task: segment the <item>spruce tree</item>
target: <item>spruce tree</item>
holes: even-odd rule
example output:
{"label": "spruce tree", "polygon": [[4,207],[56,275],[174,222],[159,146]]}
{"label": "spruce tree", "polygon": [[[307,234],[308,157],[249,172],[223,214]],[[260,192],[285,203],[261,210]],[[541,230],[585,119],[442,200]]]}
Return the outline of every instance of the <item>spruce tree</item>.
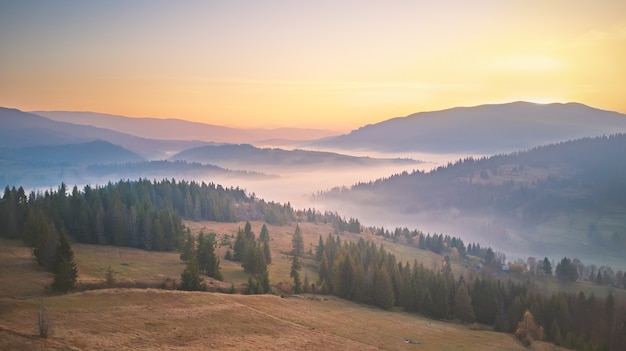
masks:
{"label": "spruce tree", "polygon": [[316,249],[315,259],[318,261],[321,261],[324,251],[324,242],[322,237],[320,234],[318,245]]}
{"label": "spruce tree", "polygon": [[374,303],[375,305],[384,309],[390,309],[394,304],[394,294],[392,285],[391,280],[387,271],[382,267],[376,271],[374,278]]}
{"label": "spruce tree", "polygon": [[297,255],[294,254],[292,257],[292,261],[290,273],[290,277],[293,279],[294,285],[294,294],[298,294],[302,293],[302,284],[300,278],[301,263],[300,262]]}
{"label": "spruce tree", "polygon": [[76,282],[78,275],[77,267],[74,261],[74,255],[67,237],[64,231],[61,231],[59,235],[59,242],[56,250],[55,259],[53,270],[55,277],[51,288],[55,291],[64,292],[70,291]]}
{"label": "spruce tree", "polygon": [[301,230],[298,224],[297,223],[293,237],[292,242],[293,250],[293,254],[298,256],[301,257],[304,253],[304,244]]}
{"label": "spruce tree", "polygon": [[205,285],[203,279],[200,275],[198,264],[195,255],[191,255],[185,269],[181,275],[181,290],[193,291],[195,290],[200,291],[205,290]]}
{"label": "spruce tree", "polygon": [[260,234],[259,239],[262,243],[263,247],[263,251],[265,258],[266,265],[267,264],[271,264],[271,255],[269,243],[270,239],[269,232],[266,225],[264,224],[261,230]]}
{"label": "spruce tree", "polygon": [[201,232],[198,236],[198,245],[196,255],[200,272],[219,280],[223,280],[219,265],[219,259],[215,253],[216,244],[216,236],[213,232],[207,235]]}
{"label": "spruce tree", "polygon": [[473,322],[475,318],[474,311],[472,304],[471,297],[468,292],[467,288],[464,282],[460,284],[455,293],[455,304],[454,309],[456,317],[465,323],[469,323]]}

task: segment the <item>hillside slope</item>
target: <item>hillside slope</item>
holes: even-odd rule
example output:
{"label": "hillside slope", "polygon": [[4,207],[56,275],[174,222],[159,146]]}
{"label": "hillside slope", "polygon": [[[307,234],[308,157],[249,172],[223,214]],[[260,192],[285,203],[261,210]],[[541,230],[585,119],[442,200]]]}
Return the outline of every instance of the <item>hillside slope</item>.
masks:
{"label": "hillside slope", "polygon": [[349,189],[336,189],[322,196],[320,200],[342,209],[349,215],[367,219],[371,222],[394,221],[399,224],[458,235],[467,240],[487,241],[507,252],[544,255],[576,255],[594,263],[612,257],[618,267],[626,263],[622,254],[626,247],[626,196],[626,134],[611,137],[589,138],[537,148],[530,151],[490,157],[479,160],[467,159],[427,173],[406,173],[369,183],[356,185]]}
{"label": "hillside slope", "polygon": [[[10,265],[0,267],[0,282],[5,283],[20,275],[19,284],[1,285],[11,288],[0,293],[0,349],[141,349],[145,350],[159,348],[194,350],[208,349],[231,350],[251,349],[260,350],[293,349],[320,350],[336,349],[349,350],[401,350],[455,348],[490,350],[525,350],[518,340],[510,335],[482,330],[474,330],[462,325],[431,320],[413,314],[385,311],[349,302],[330,296],[312,295],[284,298],[274,295],[232,295],[213,293],[119,288],[87,291],[54,296],[44,290],[43,286],[51,281],[51,274],[39,270],[30,255],[30,249],[4,240],[0,249],[0,257]],[[80,280],[102,279],[107,265],[112,265],[119,276],[148,279],[157,282],[167,276],[179,274],[184,266],[176,253],[158,253],[125,248],[85,245],[76,245]],[[37,317],[42,303],[52,323],[52,336],[44,340],[37,337]],[[535,342],[532,349],[543,350],[549,345]]]}

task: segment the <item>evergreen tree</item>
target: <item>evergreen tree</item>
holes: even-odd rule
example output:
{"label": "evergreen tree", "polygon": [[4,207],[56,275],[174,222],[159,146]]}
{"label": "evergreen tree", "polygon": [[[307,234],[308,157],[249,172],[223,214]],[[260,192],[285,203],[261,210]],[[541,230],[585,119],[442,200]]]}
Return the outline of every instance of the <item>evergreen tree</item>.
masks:
{"label": "evergreen tree", "polygon": [[320,284],[323,282],[327,289],[329,287],[327,286],[330,282],[330,269],[328,260],[326,254],[324,253],[321,260],[319,267],[319,280]]}
{"label": "evergreen tree", "polygon": [[263,224],[259,237],[259,240],[262,242],[269,241],[270,239],[268,230],[266,224]]}
{"label": "evergreen tree", "polygon": [[455,301],[454,310],[456,317],[465,323],[469,323],[473,322],[475,318],[474,311],[472,304],[471,297],[464,282],[462,282],[457,289],[455,293]]}
{"label": "evergreen tree", "polygon": [[271,264],[271,253],[269,244],[270,240],[269,232],[265,223],[262,227],[259,238],[263,246],[263,251],[266,264]]}
{"label": "evergreen tree", "polygon": [[200,271],[208,276],[219,280],[223,280],[219,265],[219,259],[215,253],[215,249],[217,245],[216,240],[216,234],[212,233],[205,235],[202,231],[198,236],[197,260]]}
{"label": "evergreen tree", "polygon": [[374,279],[374,304],[379,307],[386,309],[393,307],[394,303],[394,294],[392,285],[391,280],[388,273],[385,269],[381,267],[378,271],[377,269]]}
{"label": "evergreen tree", "polygon": [[322,237],[320,234],[318,245],[316,249],[315,259],[318,261],[321,261],[323,253],[324,253],[324,242]]}
{"label": "evergreen tree", "polygon": [[195,249],[195,239],[189,230],[185,233],[185,238],[184,243],[181,249],[180,259],[183,261],[188,261],[190,258],[192,254],[193,256]]}
{"label": "evergreen tree", "polygon": [[302,284],[300,278],[301,263],[300,262],[297,255],[294,254],[292,257],[292,261],[290,273],[290,277],[293,279],[294,285],[294,294],[298,294],[302,293]]}
{"label": "evergreen tree", "polygon": [[294,231],[292,242],[293,250],[293,254],[297,256],[302,257],[304,253],[304,243],[302,235],[301,230],[298,224],[296,224],[295,233]]}
{"label": "evergreen tree", "polygon": [[51,288],[55,291],[66,292],[70,290],[76,282],[78,275],[77,267],[74,261],[74,255],[66,234],[62,231],[61,231],[55,255],[54,272],[55,277]]}
{"label": "evergreen tree", "polygon": [[243,259],[242,266],[246,272],[251,274],[257,276],[267,270],[267,264],[266,264],[263,251],[260,245],[252,243],[253,247],[247,251],[247,255]]}
{"label": "evergreen tree", "polygon": [[542,263],[542,269],[546,275],[552,275],[552,266],[550,262],[547,257],[545,257]]}
{"label": "evergreen tree", "polygon": [[266,268],[259,276],[259,281],[260,293],[265,294],[270,292],[270,286],[269,273]]}
{"label": "evergreen tree", "polygon": [[571,260],[565,256],[561,261],[561,262],[557,264],[555,271],[556,275],[561,281],[566,282],[575,282],[578,278],[578,272],[577,268],[573,265]]}
{"label": "evergreen tree", "polygon": [[197,260],[195,256],[196,255],[192,255],[187,263],[186,267],[181,275],[181,289],[189,291],[201,291],[205,290],[205,285],[201,276],[200,278],[200,273]]}
{"label": "evergreen tree", "polygon": [[552,341],[555,345],[559,346],[563,345],[563,340],[560,329],[559,325],[556,319],[554,319],[551,326]]}

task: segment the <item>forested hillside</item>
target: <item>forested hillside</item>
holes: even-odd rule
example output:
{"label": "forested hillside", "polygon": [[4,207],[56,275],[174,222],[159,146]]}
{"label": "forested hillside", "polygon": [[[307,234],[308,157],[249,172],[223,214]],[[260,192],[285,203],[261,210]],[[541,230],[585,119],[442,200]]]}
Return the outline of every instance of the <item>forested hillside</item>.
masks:
{"label": "forested hillside", "polygon": [[[541,235],[534,229],[560,218],[572,218],[569,238],[565,237],[562,243],[600,247],[613,252],[623,252],[626,248],[626,222],[617,218],[626,211],[626,135],[619,134],[611,136],[588,138],[540,147],[527,151],[478,159],[468,158],[426,173],[420,171],[395,175],[389,178],[355,185],[350,188],[338,188],[319,196],[323,200],[332,200],[337,207],[348,204],[357,205],[362,212],[354,213],[360,218],[365,218],[365,213],[400,213],[416,215],[430,213],[435,217],[439,212],[448,222],[464,216],[498,218],[499,222],[528,234]],[[496,236],[489,240],[507,240],[506,236]]]}
{"label": "forested hillside", "polygon": [[[476,322],[493,326],[496,331],[514,333],[527,345],[538,339],[544,339],[574,349],[621,349],[625,344],[624,314],[626,310],[622,300],[617,302],[611,293],[606,299],[580,293],[558,293],[548,294],[537,289],[529,280],[523,283],[504,282],[487,274],[462,276],[457,279],[452,272],[447,256],[440,270],[432,270],[416,263],[402,262],[383,248],[362,239],[357,242],[342,241],[340,237],[329,236],[323,241],[321,236],[316,255],[319,265],[319,292],[332,294],[350,300],[377,306],[386,309],[396,306],[402,307],[407,312],[418,313],[440,320],[456,319],[466,323]],[[485,261],[485,272],[496,268],[499,264],[497,260]]]}
{"label": "forested hillside", "polygon": [[174,250],[180,247],[183,230],[182,219],[230,222],[252,220],[262,220],[270,224],[283,225],[300,218],[312,222],[320,221],[333,224],[337,232],[344,231],[360,232],[360,223],[355,219],[346,220],[333,212],[321,213],[312,209],[296,211],[288,204],[281,204],[258,199],[239,188],[226,188],[221,185],[173,180],[153,181],[141,179],[137,181],[122,181],[94,187],[87,185],[81,191],[75,185],[71,191],[63,183],[56,191],[50,190],[26,193],[23,188],[6,187],[0,203],[0,237],[21,238],[30,245],[35,245],[40,233],[50,232],[54,236],[63,230],[78,243],[102,244],[143,248],[147,250]]}

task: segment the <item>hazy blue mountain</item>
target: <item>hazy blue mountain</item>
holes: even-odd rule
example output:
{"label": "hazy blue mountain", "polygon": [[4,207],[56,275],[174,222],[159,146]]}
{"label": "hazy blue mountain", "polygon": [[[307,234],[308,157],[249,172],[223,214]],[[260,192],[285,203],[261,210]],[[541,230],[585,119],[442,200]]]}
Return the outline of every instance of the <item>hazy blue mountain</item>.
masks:
{"label": "hazy blue mountain", "polygon": [[144,159],[136,154],[120,146],[114,145],[106,141],[97,140],[84,143],[55,145],[33,146],[21,148],[14,148],[0,149],[0,158],[31,163],[66,164],[71,165],[124,163],[145,161]]}
{"label": "hazy blue mountain", "polygon": [[575,255],[589,259],[612,259],[621,266],[626,263],[626,195],[626,133],[607,137],[587,138],[535,148],[528,151],[495,156],[478,160],[469,158],[427,173],[422,172],[406,173],[368,183],[362,183],[349,188],[338,188],[321,196],[318,200],[334,208],[343,209],[349,215],[367,219],[380,225],[388,222],[458,235],[473,240],[491,243],[507,252],[543,255]]}
{"label": "hazy blue mountain", "polygon": [[327,152],[323,152],[299,150],[286,150],[274,148],[258,148],[248,144],[226,144],[224,145],[206,145],[184,151],[172,157],[172,160],[184,160],[188,161],[213,164],[240,169],[254,169],[261,166],[281,168],[285,167],[308,168],[313,167],[317,168],[324,167],[328,169],[347,168],[358,166],[371,166],[389,164],[415,164],[419,161],[404,159],[381,159],[366,157],[356,157]]}
{"label": "hazy blue mountain", "polygon": [[132,118],[123,116],[88,112],[54,111],[35,111],[34,113],[58,121],[104,128],[137,136],[150,139],[175,140],[195,140],[220,143],[258,143],[265,144],[267,140],[312,140],[339,134],[337,132],[328,130],[304,128],[248,129],[232,128],[215,125],[194,122],[172,118],[165,119],[153,118]]}
{"label": "hazy blue mountain", "polygon": [[147,159],[164,159],[182,150],[205,144],[206,143],[196,141],[162,140],[147,139],[102,128],[55,121],[35,114],[23,112],[19,110],[0,107],[0,147],[6,147],[17,148],[31,146],[80,143],[98,140],[104,140],[123,147]]}
{"label": "hazy blue mountain", "polygon": [[607,135],[619,132],[626,132],[626,115],[614,112],[596,109],[585,105],[574,103],[537,104],[525,102],[515,102],[506,104],[486,105],[471,107],[461,107],[431,112],[422,112],[403,117],[390,119],[379,123],[368,125],[341,136],[328,138],[314,142],[311,146],[339,149],[366,149],[385,152],[399,152],[412,151],[446,153],[469,153],[492,154],[515,151],[545,144],[591,136]]}

